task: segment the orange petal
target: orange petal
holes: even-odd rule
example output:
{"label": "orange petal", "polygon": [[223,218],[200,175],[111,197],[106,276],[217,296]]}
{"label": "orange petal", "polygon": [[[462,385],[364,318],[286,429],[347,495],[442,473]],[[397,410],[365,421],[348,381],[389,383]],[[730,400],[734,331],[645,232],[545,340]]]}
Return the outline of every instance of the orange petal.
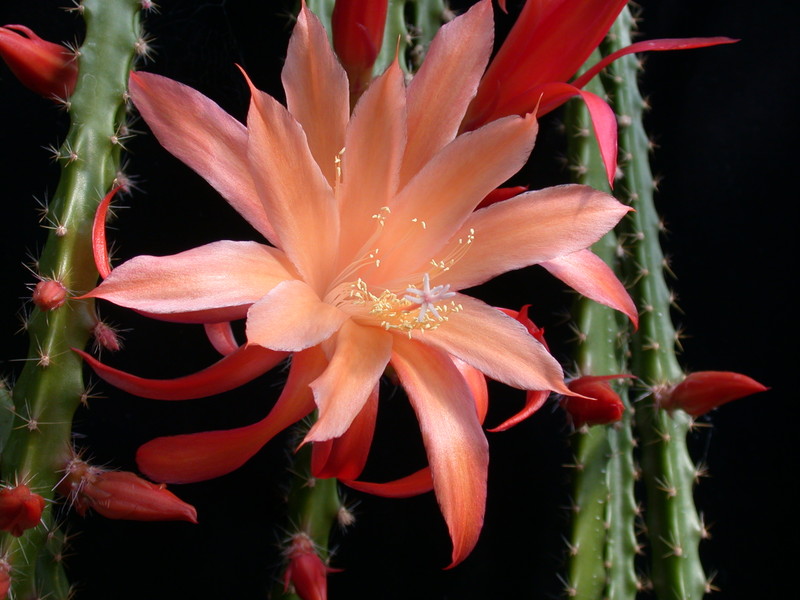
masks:
{"label": "orange petal", "polygon": [[462,561],[476,545],[482,527],[485,506],[488,459],[488,445],[477,418],[471,392],[464,379],[447,354],[402,336],[397,336],[392,363],[417,415],[431,469],[436,496],[448,526],[453,544],[451,568]]}
{"label": "orange petal", "polygon": [[141,446],[137,452],[137,463],[141,471],[154,480],[175,483],[187,483],[207,480],[231,472],[249,460],[267,441],[286,428],[308,415],[315,408],[308,383],[318,375],[326,363],[324,356],[318,349],[311,349],[294,355],[288,379],[278,400],[268,415],[257,423],[242,428],[157,438]]}
{"label": "orange petal", "polygon": [[323,374],[310,384],[319,410],[319,417],[306,436],[305,441],[321,441],[342,436],[359,413],[380,379],[391,356],[393,336],[380,328],[360,325],[349,319],[344,322],[335,338],[335,350],[328,366]]}
{"label": "orange petal", "polygon": [[249,81],[252,95],[247,121],[250,134],[248,140],[248,154],[255,184],[269,215],[278,243],[309,284],[320,291],[326,284],[338,246],[339,228],[338,208],[332,190],[311,153],[303,129],[288,111],[270,96],[254,88]]}
{"label": "orange petal", "polygon": [[553,390],[562,393],[568,393],[560,366],[541,343],[528,333],[525,327],[516,320],[474,298],[459,294],[452,300],[463,307],[462,311],[450,313],[448,320],[435,329],[414,333],[414,338],[422,343],[435,346],[464,361],[491,378],[517,388],[528,390]]}
{"label": "orange petal", "polygon": [[638,327],[638,312],[634,303],[624,286],[611,269],[604,261],[587,249],[579,251],[541,263],[545,269],[584,296],[621,312],[630,318],[635,328]]}
{"label": "orange petal", "polygon": [[[170,256],[158,257],[144,255],[135,257],[113,270],[99,286],[84,296],[104,299],[121,306],[156,315],[169,315],[172,320],[188,322],[217,322],[241,317],[248,307],[261,298],[278,283],[292,277],[286,258],[278,249],[252,242],[218,241]],[[207,311],[218,311],[217,318],[209,317]]]}
{"label": "orange petal", "polygon": [[341,483],[359,491],[382,497],[399,498],[404,498],[419,495],[430,491],[434,489],[433,480],[430,467],[426,467],[408,476],[389,482],[379,483],[351,480],[340,480]]}
{"label": "orange petal", "polygon": [[408,120],[409,136],[402,170],[401,181],[404,185],[440,150],[454,139],[467,106],[474,96],[492,51],[494,34],[492,9],[490,0],[480,1],[466,13],[442,27],[437,33],[432,42],[421,67],[408,86]]}
{"label": "orange petal", "polygon": [[208,98],[189,87],[164,77],[149,73],[135,72],[130,75],[129,90],[132,100],[162,146],[209,182],[254,228],[271,241],[275,241],[273,232],[252,180],[247,152],[247,133],[245,127]]}
{"label": "orange petal", "polygon": [[526,193],[477,211],[469,218],[440,253],[444,256],[457,250],[460,239],[466,238],[470,230],[474,229],[474,239],[465,255],[444,274],[431,279],[438,284],[448,283],[455,289],[463,289],[477,285],[505,272],[546,261],[587,248],[613,227],[630,209],[609,195],[585,186],[575,185],[564,185]]}
{"label": "orange petal", "polygon": [[306,134],[311,152],[331,187],[336,180],[335,157],[344,148],[345,130],[350,112],[348,82],[345,72],[334,55],[323,27],[316,16],[303,3],[290,39],[282,77],[289,112],[299,122]]}
{"label": "orange petal", "polygon": [[332,305],[322,302],[314,291],[306,284],[299,280],[288,280],[279,284],[260,300],[251,306],[248,312],[246,326],[246,334],[249,342],[274,350],[297,351],[316,345],[329,337],[340,328],[347,319],[347,315]]}

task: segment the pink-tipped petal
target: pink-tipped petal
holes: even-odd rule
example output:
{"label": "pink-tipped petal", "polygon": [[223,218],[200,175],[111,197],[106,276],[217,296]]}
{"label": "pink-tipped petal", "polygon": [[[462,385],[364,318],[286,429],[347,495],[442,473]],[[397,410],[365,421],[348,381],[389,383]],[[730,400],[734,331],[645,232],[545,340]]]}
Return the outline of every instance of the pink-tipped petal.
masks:
{"label": "pink-tipped petal", "polygon": [[380,483],[351,480],[340,480],[341,483],[356,490],[382,497],[395,498],[406,498],[422,494],[434,490],[434,485],[430,467],[426,467],[408,476],[393,481]]}
{"label": "pink-tipped petal", "polygon": [[441,349],[471,365],[491,378],[517,388],[529,390],[551,390],[563,393],[568,392],[563,380],[563,373],[560,366],[541,343],[534,339],[519,322],[478,300],[458,293],[452,300],[463,308],[458,312],[450,313],[449,320],[441,324],[438,328],[413,334],[415,340]]}
{"label": "pink-tipped petal", "polygon": [[630,209],[608,195],[585,186],[565,185],[526,193],[477,211],[469,218],[440,253],[447,255],[457,251],[460,239],[468,238],[470,230],[474,230],[474,239],[461,259],[454,263],[447,272],[435,278],[436,284],[449,284],[456,289],[463,289],[477,285],[505,272],[546,261],[589,247],[613,227]]}
{"label": "pink-tipped petal", "polygon": [[619,311],[629,317],[635,328],[638,328],[638,312],[634,303],[624,286],[611,269],[604,261],[587,249],[576,252],[541,263],[550,273],[586,297]]}
{"label": "pink-tipped petal", "polygon": [[274,241],[274,234],[250,175],[247,153],[247,133],[245,127],[209,99],[192,88],[158,75],[134,71],[130,76],[129,90],[132,100],[162,146],[208,181],[252,226],[269,240]]}
{"label": "pink-tipped petal", "polygon": [[322,342],[336,332],[348,318],[345,313],[332,305],[321,301],[315,292],[305,282],[298,280],[289,280],[279,284],[248,310],[246,332],[248,342],[276,350],[299,351]]}
{"label": "pink-tipped petal", "polygon": [[488,445],[477,418],[472,394],[466,382],[447,354],[402,336],[397,336],[392,363],[417,415],[431,469],[436,496],[448,527],[453,544],[452,562],[449,567],[455,566],[465,558],[477,543],[484,516],[488,459]]}
{"label": "pink-tipped petal", "polygon": [[379,328],[360,325],[351,320],[345,320],[335,338],[335,348],[329,364],[324,373],[310,384],[319,410],[319,417],[306,436],[305,441],[321,441],[342,436],[359,413],[380,379],[391,356],[393,335]]}
{"label": "pink-tipped petal", "polygon": [[206,334],[211,344],[218,352],[224,356],[231,354],[239,349],[239,345],[233,333],[231,322],[222,322],[218,323],[208,323],[204,324]]}
{"label": "pink-tipped petal", "polygon": [[293,276],[284,254],[272,247],[252,242],[218,241],[170,256],[158,257],[144,255],[135,257],[114,269],[99,286],[84,296],[104,299],[119,305],[153,315],[163,315],[171,320],[187,322],[218,322],[242,317],[249,307],[277,284]]}
{"label": "pink-tipped petal", "polygon": [[334,55],[324,29],[319,20],[303,2],[289,43],[286,60],[282,74],[282,81],[285,89],[288,110],[301,126],[308,138],[308,146],[331,187],[336,180],[335,158],[345,145],[345,130],[350,112],[348,82],[345,72]]}
{"label": "pink-tipped petal", "polygon": [[97,270],[101,278],[107,278],[111,271],[111,268],[107,246],[105,227],[107,212],[111,201],[119,190],[121,186],[116,186],[109,192],[99,204],[94,217],[92,229],[92,244],[93,256]]}
{"label": "pink-tipped petal", "polygon": [[319,456],[317,468],[312,468],[312,474],[319,478],[333,478],[351,480],[357,478],[363,470],[367,460],[374,433],[378,407],[378,387],[376,386],[359,413],[345,433],[341,437],[322,442],[314,442],[313,447],[315,454],[318,446],[327,445],[324,455],[324,461]]}
{"label": "pink-tipped petal", "polygon": [[174,483],[188,483],[206,480],[226,474],[240,467],[274,436],[306,416],[313,410],[314,404],[308,384],[321,370],[326,362],[323,354],[316,348],[294,355],[288,379],[278,400],[268,415],[257,423],[242,428],[157,438],[139,447],[136,458],[140,470],[153,480]]}
{"label": "pink-tipped petal", "polygon": [[578,77],[572,83],[577,87],[582,87],[607,66],[623,56],[635,53],[653,51],[683,50],[735,43],[740,40],[726,37],[702,37],[700,38],[669,38],[641,41],[620,49],[607,56]]}
{"label": "pink-tipped petal", "polygon": [[300,125],[287,110],[272,97],[256,89],[248,79],[251,90],[251,103],[247,119],[249,133],[248,151],[254,182],[268,213],[278,241],[277,245],[283,249],[306,281],[316,289],[322,289],[327,282],[335,258],[339,235],[339,214],[332,188],[327,182],[320,165],[316,162],[308,145],[306,134]]}
{"label": "pink-tipped petal", "polygon": [[481,0],[466,13],[441,28],[435,36],[419,71],[414,77],[408,88],[408,119],[409,137],[402,170],[401,183],[408,182],[440,150],[454,139],[467,106],[474,96],[479,82],[492,51],[494,34],[492,9],[490,0]]}
{"label": "pink-tipped petal", "polygon": [[161,380],[141,378],[105,365],[87,353],[73,348],[89,365],[101,379],[131,394],[146,398],[161,400],[185,400],[206,397],[222,393],[243,385],[270,370],[286,357],[286,353],[273,351],[254,345],[247,345],[240,348],[213,365],[194,374],[170,380]]}
{"label": "pink-tipped petal", "polygon": [[450,356],[451,359],[464,378],[472,393],[479,422],[483,425],[488,409],[488,388],[485,376],[478,370],[456,357]]}

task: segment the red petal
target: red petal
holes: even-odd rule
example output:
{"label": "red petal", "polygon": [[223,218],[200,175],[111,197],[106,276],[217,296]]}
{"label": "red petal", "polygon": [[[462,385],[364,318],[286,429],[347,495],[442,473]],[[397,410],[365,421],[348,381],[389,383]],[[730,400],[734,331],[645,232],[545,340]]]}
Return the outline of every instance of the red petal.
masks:
{"label": "red petal", "polygon": [[286,357],[287,353],[274,351],[255,345],[246,345],[207,368],[191,375],[169,380],[146,379],[109,367],[83,351],[73,348],[94,370],[103,380],[129,393],[145,398],[161,400],[183,400],[207,397],[231,390],[252,380],[270,370]]}
{"label": "red petal", "polygon": [[498,188],[487,194],[477,207],[475,210],[477,210],[498,202],[509,199],[529,190],[528,186],[515,186],[513,187],[508,187]]}
{"label": "red petal", "polygon": [[105,279],[111,273],[111,267],[107,247],[105,227],[107,212],[111,201],[122,186],[117,186],[110,191],[99,204],[93,221],[92,232],[92,247],[95,264],[101,278]]}
{"label": "red petal", "polygon": [[239,349],[239,345],[232,331],[231,322],[227,321],[218,323],[208,323],[204,324],[204,329],[209,340],[215,349],[224,356],[229,355]]}
{"label": "red petal", "polygon": [[377,496],[395,498],[404,498],[413,496],[428,492],[433,490],[433,482],[430,467],[426,467],[410,475],[397,480],[383,483],[378,483],[359,481],[341,480],[342,483],[354,489]]}
{"label": "red petal", "polygon": [[496,427],[487,430],[491,432],[498,432],[505,431],[525,420],[539,410],[544,404],[550,395],[550,391],[546,390],[533,390],[528,392],[527,391],[525,404],[522,410]]}
{"label": "red petal", "polygon": [[686,377],[683,382],[675,386],[668,398],[662,400],[662,406],[669,410],[680,408],[695,417],[700,416],[723,404],[752,394],[769,390],[766,386],[745,375],[733,372],[706,371],[692,373]]}

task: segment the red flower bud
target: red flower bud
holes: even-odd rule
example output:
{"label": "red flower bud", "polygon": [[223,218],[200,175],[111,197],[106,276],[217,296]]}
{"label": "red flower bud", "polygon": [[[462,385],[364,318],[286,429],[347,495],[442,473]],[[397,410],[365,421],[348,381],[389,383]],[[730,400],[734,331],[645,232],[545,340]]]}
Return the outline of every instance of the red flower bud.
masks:
{"label": "red flower bud", "polygon": [[27,27],[20,25],[7,25],[0,28],[0,55],[22,84],[41,96],[66,98],[71,95],[77,82],[78,66],[70,50],[61,45],[43,40]]}
{"label": "red flower bud", "polygon": [[598,425],[612,423],[621,420],[625,407],[617,393],[608,385],[608,380],[633,376],[621,374],[619,375],[591,376],[583,376],[573,380],[567,384],[570,390],[588,398],[565,396],[561,401],[561,405],[569,414],[575,427],[578,428],[584,425]]}
{"label": "red flower bud", "polygon": [[332,13],[332,34],[334,48],[347,73],[350,82],[351,102],[355,101],[368,86],[372,78],[372,70],[382,44],[388,6],[388,0],[337,0]]}
{"label": "red flower bud", "polygon": [[[14,537],[20,537],[25,531],[38,525],[46,504],[44,498],[37,494],[31,492],[27,485],[22,484],[15,487],[0,488],[0,530],[9,531]],[[2,591],[2,579],[0,575],[0,591]]]}
{"label": "red flower bud", "polygon": [[67,298],[67,290],[60,282],[53,280],[41,280],[35,287],[32,296],[32,300],[37,307],[43,311],[49,311],[58,308],[64,304]]}
{"label": "red flower bud", "polygon": [[289,563],[284,575],[284,591],[288,591],[290,582],[297,595],[303,600],[327,600],[327,573],[335,571],[326,566],[318,554],[310,537],[304,533],[297,533],[291,539],[287,552]]}
{"label": "red flower bud", "polygon": [[692,373],[668,392],[660,395],[661,406],[668,410],[681,409],[693,416],[698,417],[723,404],[752,394],[765,391],[770,389],[751,378],[735,372],[709,371]]}
{"label": "red flower bud", "polygon": [[78,459],[73,459],[67,469],[67,474],[57,488],[60,493],[69,497],[78,513],[83,516],[89,508],[110,519],[122,519],[144,521],[184,520],[193,523],[197,523],[196,509],[167,490],[164,484],[155,484],[145,480],[130,472],[109,471],[98,467],[93,467]]}

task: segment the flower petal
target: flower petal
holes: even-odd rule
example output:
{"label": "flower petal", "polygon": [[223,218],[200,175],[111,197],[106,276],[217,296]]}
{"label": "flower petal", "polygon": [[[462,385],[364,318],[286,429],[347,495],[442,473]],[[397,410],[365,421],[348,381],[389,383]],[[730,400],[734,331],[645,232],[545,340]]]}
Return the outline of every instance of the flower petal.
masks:
{"label": "flower petal", "polygon": [[443,26],[437,33],[432,42],[421,67],[410,83],[408,89],[408,119],[409,137],[402,170],[401,181],[404,185],[442,148],[454,139],[467,106],[474,96],[492,51],[494,34],[491,1],[480,1],[466,13]]}
{"label": "flower petal", "polygon": [[413,334],[415,340],[441,349],[471,365],[491,378],[517,388],[528,390],[551,390],[563,393],[569,393],[563,381],[563,373],[559,364],[541,344],[516,320],[474,298],[459,294],[452,300],[463,308],[458,312],[451,312],[448,320],[436,328]]}
{"label": "flower petal", "polygon": [[190,375],[174,379],[162,380],[141,378],[105,365],[87,353],[73,348],[89,365],[101,379],[129,393],[145,398],[161,400],[185,400],[206,397],[222,393],[243,385],[270,370],[286,357],[286,353],[273,351],[254,345],[245,345],[206,369]]}
{"label": "flower petal", "polygon": [[477,211],[469,218],[442,251],[444,255],[456,253],[460,239],[466,238],[473,229],[475,238],[469,245],[468,251],[443,274],[431,279],[438,284],[448,283],[455,289],[463,289],[477,285],[505,272],[546,261],[587,248],[613,227],[630,209],[608,195],[585,186],[575,185],[564,185],[526,193]]}
{"label": "flower petal", "polygon": [[280,282],[293,277],[285,256],[277,249],[253,242],[218,241],[170,256],[158,257],[144,255],[135,257],[113,270],[99,286],[84,296],[104,299],[121,306],[183,322],[218,322],[242,317],[246,310]]}
{"label": "flower petal", "polygon": [[132,100],[162,146],[209,182],[252,226],[269,240],[274,241],[273,231],[252,180],[247,157],[247,133],[244,126],[209,99],[192,88],[158,75],[140,72],[131,72],[129,90]]}
{"label": "flower petal", "polygon": [[288,379],[278,400],[268,415],[259,422],[245,427],[221,431],[213,431],[157,438],[141,446],[137,452],[137,463],[141,471],[153,480],[175,483],[186,483],[202,481],[226,474],[238,468],[253,456],[264,444],[281,431],[308,415],[315,407],[308,383],[316,377],[326,363],[323,353],[315,348],[296,354],[292,360]]}
{"label": "flower petal", "polygon": [[408,476],[390,482],[378,483],[344,479],[340,480],[341,483],[356,490],[382,497],[397,498],[404,498],[419,495],[430,491],[434,489],[433,479],[430,467],[426,467]]}
{"label": "flower petal", "polygon": [[540,263],[549,272],[584,296],[621,312],[630,318],[635,328],[638,328],[638,312],[634,302],[623,285],[612,270],[604,261],[587,249],[579,251]]}
{"label": "flower petal", "polygon": [[397,335],[392,363],[417,415],[432,473],[435,492],[453,541],[452,567],[462,561],[477,543],[484,516],[488,462],[488,445],[477,418],[472,395],[464,379],[446,354],[413,340]]}
{"label": "flower petal", "polygon": [[501,424],[493,428],[487,430],[491,432],[498,432],[505,431],[525,420],[539,410],[544,404],[550,395],[550,390],[533,390],[527,392],[524,407],[518,413],[502,422]]}
{"label": "flower petal", "polygon": [[323,374],[310,384],[319,410],[319,417],[306,436],[304,441],[322,441],[344,435],[378,383],[391,356],[393,336],[380,328],[360,325],[349,319],[344,322],[335,338],[335,349],[330,363]]}
{"label": "flower petal", "polygon": [[308,138],[308,147],[332,188],[336,180],[335,158],[345,144],[345,131],[350,112],[348,81],[344,70],[334,55],[325,31],[318,18],[303,3],[290,39],[286,60],[282,73],[282,81],[285,89],[288,110],[301,126]]}
{"label": "flower petal", "polygon": [[298,351],[315,345],[326,339],[339,329],[348,318],[346,314],[330,304],[322,302],[314,291],[306,284],[299,280],[288,280],[279,284],[260,300],[251,306],[248,312],[246,326],[246,333],[248,342],[276,350]]}
{"label": "flower petal", "polygon": [[230,321],[216,323],[207,323],[203,325],[207,336],[211,344],[218,352],[224,356],[228,355],[234,352],[239,348],[239,344],[235,338]]}
{"label": "flower petal", "polygon": [[429,263],[431,258],[460,227],[486,195],[519,170],[529,156],[538,129],[534,115],[525,118],[513,117],[496,121],[478,130],[461,135],[439,152],[402,190],[389,205],[391,212],[386,218],[382,233],[376,245],[381,252],[381,267],[376,274],[401,272],[408,273]]}
{"label": "flower petal", "polygon": [[367,460],[374,433],[378,407],[378,385],[372,391],[359,413],[345,433],[341,437],[313,443],[313,449],[316,455],[317,448],[324,445],[329,445],[324,454],[324,460],[312,471],[313,477],[322,478],[353,479],[358,477],[363,470]]}
{"label": "flower petal", "polygon": [[303,129],[287,110],[270,96],[254,88],[248,79],[251,89],[251,104],[247,119],[249,134],[248,151],[254,182],[269,215],[278,243],[309,284],[320,292],[324,286],[335,258],[339,237],[339,214],[333,192],[310,151]]}
{"label": "flower petal", "polygon": [[350,262],[378,225],[373,217],[382,207],[387,206],[397,190],[400,164],[405,144],[405,91],[403,75],[396,61],[383,74],[373,81],[356,106],[346,134],[346,150],[342,156],[341,181],[336,191],[341,214],[340,256]]}

